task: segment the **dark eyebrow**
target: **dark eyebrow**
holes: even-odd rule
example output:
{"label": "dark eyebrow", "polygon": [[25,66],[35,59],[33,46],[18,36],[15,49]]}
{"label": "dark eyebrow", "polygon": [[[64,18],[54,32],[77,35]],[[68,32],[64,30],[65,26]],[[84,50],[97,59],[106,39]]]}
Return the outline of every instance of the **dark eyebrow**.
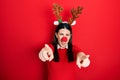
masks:
{"label": "dark eyebrow", "polygon": [[65,35],[69,35],[71,34],[67,34]]}

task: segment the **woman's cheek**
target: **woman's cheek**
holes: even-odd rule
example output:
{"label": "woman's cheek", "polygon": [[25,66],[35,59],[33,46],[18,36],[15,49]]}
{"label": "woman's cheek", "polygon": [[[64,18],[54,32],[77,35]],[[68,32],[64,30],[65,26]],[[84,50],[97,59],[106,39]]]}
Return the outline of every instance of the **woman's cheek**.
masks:
{"label": "woman's cheek", "polygon": [[67,37],[68,43],[70,39],[70,36]]}
{"label": "woman's cheek", "polygon": [[58,37],[60,38],[60,42],[61,41],[62,37],[63,36]]}
{"label": "woman's cheek", "polygon": [[60,43],[62,38],[60,35],[58,39],[59,41]]}

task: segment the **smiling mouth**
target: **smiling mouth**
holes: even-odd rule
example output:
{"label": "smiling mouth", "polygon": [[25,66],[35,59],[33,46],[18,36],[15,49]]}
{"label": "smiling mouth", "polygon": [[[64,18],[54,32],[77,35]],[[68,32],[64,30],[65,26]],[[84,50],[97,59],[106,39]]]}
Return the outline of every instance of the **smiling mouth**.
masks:
{"label": "smiling mouth", "polygon": [[66,43],[67,42],[61,41],[61,45],[65,45]]}
{"label": "smiling mouth", "polygon": [[62,43],[66,43],[68,41],[61,41]]}

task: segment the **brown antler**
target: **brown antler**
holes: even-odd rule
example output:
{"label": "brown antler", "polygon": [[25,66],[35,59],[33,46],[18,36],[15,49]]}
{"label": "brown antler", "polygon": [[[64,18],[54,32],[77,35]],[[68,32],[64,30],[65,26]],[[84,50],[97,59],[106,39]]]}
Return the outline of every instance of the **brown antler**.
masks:
{"label": "brown antler", "polygon": [[71,10],[72,16],[72,18],[69,18],[68,23],[71,24],[72,24],[72,23],[75,19],[79,17],[78,14],[81,14],[83,9],[82,7],[78,6],[76,11],[74,8]]}
{"label": "brown antler", "polygon": [[57,4],[53,4],[53,7],[54,13],[56,16],[58,20],[62,20],[62,16],[61,18],[60,14],[63,9],[62,7]]}

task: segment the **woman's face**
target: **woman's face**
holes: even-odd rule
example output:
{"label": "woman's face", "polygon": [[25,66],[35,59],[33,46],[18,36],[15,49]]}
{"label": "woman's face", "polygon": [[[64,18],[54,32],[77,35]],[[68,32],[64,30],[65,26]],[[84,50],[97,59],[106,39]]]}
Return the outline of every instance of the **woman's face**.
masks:
{"label": "woman's face", "polygon": [[55,34],[58,40],[58,42],[61,47],[61,48],[65,48],[69,41],[71,36],[71,34],[69,30],[65,28],[61,29],[60,29],[57,34],[56,32]]}

